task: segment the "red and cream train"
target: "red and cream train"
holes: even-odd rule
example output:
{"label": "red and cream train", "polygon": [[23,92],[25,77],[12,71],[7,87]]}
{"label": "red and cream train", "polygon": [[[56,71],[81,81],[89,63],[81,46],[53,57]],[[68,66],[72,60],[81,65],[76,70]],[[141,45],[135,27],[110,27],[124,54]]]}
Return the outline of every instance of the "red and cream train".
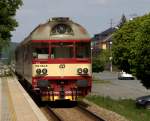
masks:
{"label": "red and cream train", "polygon": [[32,88],[33,91],[41,97],[42,101],[48,101],[65,100],[76,101],[79,97],[83,97],[87,95],[91,90],[92,79],[91,56],[91,39],[89,35],[85,29],[80,25],[74,22],[68,18],[58,17],[60,18],[53,18],[47,22],[38,26],[31,32],[29,36],[22,41],[16,49],[15,53],[16,57],[16,66],[15,68],[16,72],[22,79],[27,81]]}

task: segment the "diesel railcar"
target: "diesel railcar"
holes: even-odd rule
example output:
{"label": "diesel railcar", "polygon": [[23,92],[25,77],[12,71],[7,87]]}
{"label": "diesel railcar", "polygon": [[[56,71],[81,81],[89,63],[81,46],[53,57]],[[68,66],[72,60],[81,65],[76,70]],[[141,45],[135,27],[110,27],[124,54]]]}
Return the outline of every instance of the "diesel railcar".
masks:
{"label": "diesel railcar", "polygon": [[80,25],[65,17],[57,17],[51,19],[47,22],[36,27],[19,45],[16,49],[15,54],[16,61],[16,65],[15,69],[17,74],[23,80],[27,82],[31,87],[34,92],[40,96],[42,101],[49,101],[64,100],[77,101],[81,97],[86,96],[91,90],[92,81],[91,54],[91,38],[86,30]]}

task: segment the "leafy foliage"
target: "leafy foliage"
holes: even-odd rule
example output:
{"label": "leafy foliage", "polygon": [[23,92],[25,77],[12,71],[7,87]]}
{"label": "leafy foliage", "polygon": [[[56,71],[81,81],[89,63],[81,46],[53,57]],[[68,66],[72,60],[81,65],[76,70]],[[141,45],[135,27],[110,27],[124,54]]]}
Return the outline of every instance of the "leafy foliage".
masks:
{"label": "leafy foliage", "polygon": [[104,71],[105,66],[106,64],[109,60],[110,54],[109,50],[102,50],[99,56],[97,57],[93,57],[92,66],[93,73],[94,72],[100,72]]}
{"label": "leafy foliage", "polygon": [[136,67],[135,65],[136,72],[136,76],[141,79],[143,83],[146,87],[150,87],[150,18],[148,19],[147,19],[142,22],[140,27],[138,31],[137,30],[136,42],[137,40],[137,45],[135,49],[136,51],[135,63]]}
{"label": "leafy foliage", "polygon": [[16,13],[16,10],[20,8],[19,7],[22,5],[22,1],[20,0],[0,0],[0,52],[2,48],[3,47],[7,45],[9,45],[10,39],[12,35],[11,36],[11,31],[13,31],[16,29],[14,28],[18,26],[17,22],[14,17]]}
{"label": "leafy foliage", "polygon": [[150,14],[144,16],[136,18],[131,21],[126,22],[114,35],[113,38],[113,45],[112,49],[113,53],[113,60],[116,65],[118,65],[119,68],[124,70],[125,71],[130,73],[130,72],[137,76],[138,78],[142,80],[142,82],[147,88],[150,87]]}

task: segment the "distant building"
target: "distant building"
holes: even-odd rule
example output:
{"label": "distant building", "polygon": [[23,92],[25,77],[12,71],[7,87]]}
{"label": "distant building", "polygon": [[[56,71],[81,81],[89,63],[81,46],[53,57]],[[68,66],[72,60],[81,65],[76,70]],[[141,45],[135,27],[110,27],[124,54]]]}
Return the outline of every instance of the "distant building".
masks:
{"label": "distant building", "polygon": [[92,52],[94,56],[99,55],[101,50],[110,49],[111,49],[112,43],[112,36],[115,31],[120,28],[124,25],[124,22],[125,24],[127,20],[124,14],[123,13],[119,22],[116,26],[117,27],[112,27],[112,19],[111,22],[111,27],[100,33],[94,35],[93,39],[92,40]]}
{"label": "distant building", "polygon": [[105,51],[105,49],[109,49],[111,47],[112,41],[112,36],[113,32],[114,32],[118,29],[114,27],[110,27],[112,28],[109,28],[106,30],[100,33],[94,35],[93,39],[92,40],[92,49],[93,55],[97,55],[101,52],[100,51],[104,49]]}

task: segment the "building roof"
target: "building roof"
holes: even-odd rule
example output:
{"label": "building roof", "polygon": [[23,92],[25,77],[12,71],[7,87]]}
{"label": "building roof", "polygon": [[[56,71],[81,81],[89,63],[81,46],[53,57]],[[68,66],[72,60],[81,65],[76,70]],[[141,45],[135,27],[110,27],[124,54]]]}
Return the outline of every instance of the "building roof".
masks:
{"label": "building roof", "polygon": [[93,40],[94,41],[101,41],[106,40],[104,41],[108,40],[109,37],[109,39],[113,36],[111,34],[116,31],[116,28],[115,27],[111,27],[102,32],[94,35]]}

